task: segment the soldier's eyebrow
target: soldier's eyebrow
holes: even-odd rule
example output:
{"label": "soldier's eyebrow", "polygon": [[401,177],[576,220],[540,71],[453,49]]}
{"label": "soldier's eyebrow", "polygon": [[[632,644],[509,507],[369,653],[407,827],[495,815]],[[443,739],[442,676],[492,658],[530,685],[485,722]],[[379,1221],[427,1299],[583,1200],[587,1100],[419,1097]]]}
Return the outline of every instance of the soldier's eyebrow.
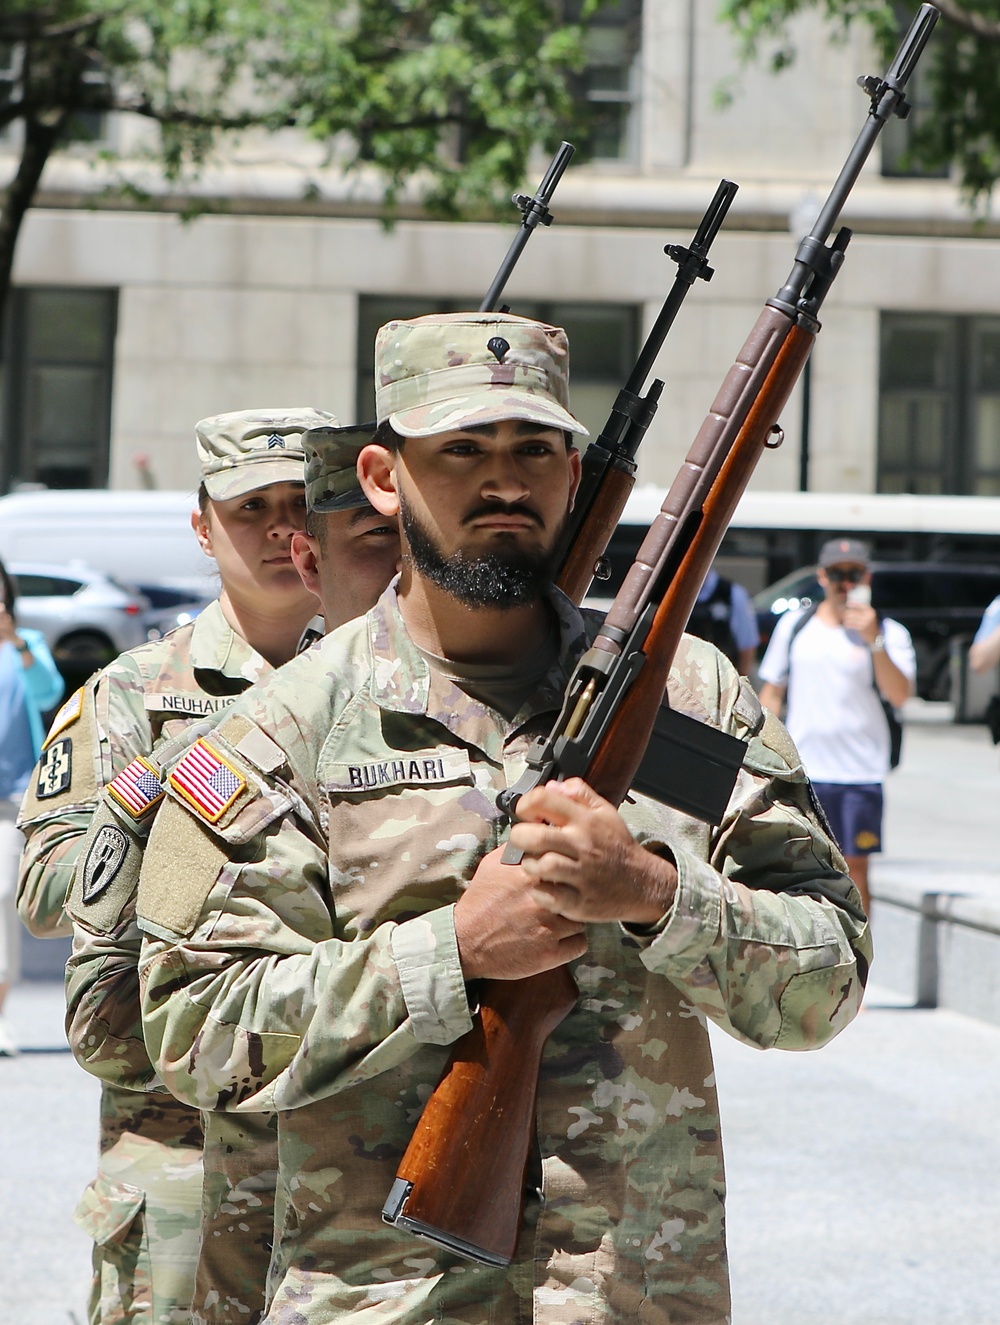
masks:
{"label": "soldier's eyebrow", "polygon": [[375,508],[366,503],[364,506],[360,506],[352,512],[349,522],[349,527],[353,528],[358,524],[370,517],[379,515]]}
{"label": "soldier's eyebrow", "polygon": [[[553,424],[546,424],[523,420],[515,420],[515,425],[517,436],[533,435],[543,431],[561,431]],[[471,425],[460,429],[461,433],[474,434],[479,434],[493,438],[497,435],[498,425],[491,423],[477,425]]]}

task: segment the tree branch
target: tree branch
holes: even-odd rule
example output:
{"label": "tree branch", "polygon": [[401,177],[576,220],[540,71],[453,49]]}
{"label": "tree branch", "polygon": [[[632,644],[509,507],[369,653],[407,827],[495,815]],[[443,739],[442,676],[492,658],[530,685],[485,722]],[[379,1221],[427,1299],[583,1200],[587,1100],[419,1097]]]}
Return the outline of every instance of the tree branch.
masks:
{"label": "tree branch", "polygon": [[23,146],[17,173],[3,192],[0,210],[0,310],[5,306],[11,278],[15,245],[23,217],[31,205],[44,167],[65,126],[67,117],[64,113],[54,124],[45,124],[33,119],[26,120]]}
{"label": "tree branch", "polygon": [[29,15],[0,20],[0,42],[45,41],[56,41],[74,36],[90,28],[99,27],[105,20],[105,16],[94,13],[73,21],[46,27],[43,15]]}
{"label": "tree branch", "polygon": [[978,12],[968,10],[951,0],[933,0],[945,19],[954,25],[989,42],[1000,42],[1000,20],[990,18]]}

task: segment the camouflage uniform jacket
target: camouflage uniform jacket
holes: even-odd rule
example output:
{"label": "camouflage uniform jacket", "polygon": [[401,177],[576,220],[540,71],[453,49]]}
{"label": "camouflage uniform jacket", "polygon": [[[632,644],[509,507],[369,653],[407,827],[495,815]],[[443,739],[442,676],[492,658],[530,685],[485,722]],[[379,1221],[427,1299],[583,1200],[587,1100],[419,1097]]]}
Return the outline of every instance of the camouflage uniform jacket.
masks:
{"label": "camouflage uniform jacket", "polygon": [[[223,769],[224,808],[195,792],[189,762],[176,767],[144,861],[139,890],[139,923],[150,932],[142,962],[144,1028],[151,1054],[172,1092],[203,1108],[279,1109],[279,1169],[289,1202],[276,1247],[269,1321],[313,1325],[357,1312],[359,1319],[417,1325],[428,1322],[724,1322],[728,1311],[721,1140],[706,1017],[749,1044],[799,1049],[820,1046],[853,1018],[870,952],[867,928],[841,858],[816,818],[805,775],[783,727],[760,710],[720,653],[686,636],[668,688],[672,706],[751,740],[723,825],[715,830],[638,797],[622,811],[638,841],[670,845],[680,874],[675,903],[656,931],[641,937],[616,924],[590,926],[588,955],[572,965],[581,999],[547,1044],[537,1111],[545,1206],[530,1212],[517,1258],[508,1271],[470,1266],[382,1224],[379,1214],[417,1116],[444,1064],[448,1045],[472,1025],[453,924],[454,903],[483,855],[504,838],[495,795],[521,773],[530,739],[550,726],[570,669],[585,645],[585,622],[566,600],[558,598],[563,657],[511,724],[431,671],[405,633],[391,588],[368,616],[341,628],[246,696],[199,745],[208,769]],[[189,884],[183,901],[162,886],[179,869]]]}

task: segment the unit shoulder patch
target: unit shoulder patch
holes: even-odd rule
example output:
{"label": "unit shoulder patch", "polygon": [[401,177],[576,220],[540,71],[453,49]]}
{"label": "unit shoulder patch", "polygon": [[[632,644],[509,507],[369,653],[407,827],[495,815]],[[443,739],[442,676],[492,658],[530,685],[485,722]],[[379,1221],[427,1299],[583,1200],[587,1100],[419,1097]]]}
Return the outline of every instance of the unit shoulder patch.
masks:
{"label": "unit shoulder patch", "polygon": [[104,824],[98,830],[93,840],[83,865],[81,884],[82,899],[85,904],[91,904],[101,896],[118,875],[125,861],[129,847],[129,838],[123,830],[112,824]]}
{"label": "unit shoulder patch", "polygon": [[247,780],[211,746],[203,739],[199,739],[171,771],[168,783],[186,803],[193,807],[200,817],[212,824],[217,823],[247,787]]}
{"label": "unit shoulder patch", "polygon": [[37,799],[41,800],[53,797],[63,792],[69,787],[72,777],[72,738],[64,737],[54,741],[48,745],[38,765],[38,777],[35,790]]}
{"label": "unit shoulder patch", "polygon": [[84,694],[84,688],[80,686],[63,704],[57,712],[51,724],[42,746],[44,751],[60,733],[77,721],[81,714],[82,710]]}

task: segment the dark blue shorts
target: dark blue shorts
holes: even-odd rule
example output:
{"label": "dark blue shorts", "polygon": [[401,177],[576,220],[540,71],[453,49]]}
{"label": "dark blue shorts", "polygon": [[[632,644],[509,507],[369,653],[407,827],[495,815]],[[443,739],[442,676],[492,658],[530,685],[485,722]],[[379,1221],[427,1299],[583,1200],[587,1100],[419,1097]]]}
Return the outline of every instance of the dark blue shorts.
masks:
{"label": "dark blue shorts", "polygon": [[813,782],[813,788],[832,829],[833,833],[845,857],[864,856],[881,851],[881,838],[883,807],[883,789],[881,784],[838,784]]}

